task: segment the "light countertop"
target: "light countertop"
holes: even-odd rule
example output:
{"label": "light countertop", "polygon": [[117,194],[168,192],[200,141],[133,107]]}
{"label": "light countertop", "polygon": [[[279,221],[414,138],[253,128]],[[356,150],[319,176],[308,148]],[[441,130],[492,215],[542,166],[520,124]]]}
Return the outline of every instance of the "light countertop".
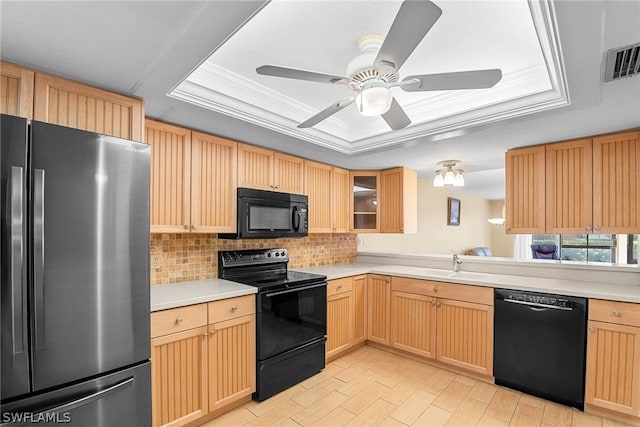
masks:
{"label": "light countertop", "polygon": [[150,293],[150,304],[151,312],[178,307],[223,299],[252,294],[257,293],[257,288],[221,279],[208,279],[204,280],[169,284],[152,285]]}
{"label": "light countertop", "polygon": [[490,287],[539,292],[627,302],[640,303],[640,285],[629,285],[611,284],[572,280],[511,275],[468,271],[462,271],[455,273],[451,270],[384,264],[357,263],[319,266],[292,270],[325,275],[329,280],[368,273],[466,284]]}

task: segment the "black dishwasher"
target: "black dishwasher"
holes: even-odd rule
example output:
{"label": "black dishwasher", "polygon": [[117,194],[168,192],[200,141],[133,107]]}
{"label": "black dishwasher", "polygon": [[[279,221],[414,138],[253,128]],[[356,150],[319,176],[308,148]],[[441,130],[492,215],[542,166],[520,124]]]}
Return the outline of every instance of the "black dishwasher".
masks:
{"label": "black dishwasher", "polygon": [[494,375],[496,384],[505,386],[583,410],[584,402],[585,354],[586,348],[587,299],[583,298],[503,289],[495,289],[494,358]]}

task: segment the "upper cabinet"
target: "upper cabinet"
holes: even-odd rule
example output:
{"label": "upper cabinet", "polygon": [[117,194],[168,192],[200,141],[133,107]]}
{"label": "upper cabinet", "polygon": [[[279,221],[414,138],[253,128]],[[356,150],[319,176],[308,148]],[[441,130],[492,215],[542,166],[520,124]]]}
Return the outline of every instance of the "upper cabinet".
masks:
{"label": "upper cabinet", "polygon": [[304,194],[304,159],[245,144],[238,144],[238,186],[271,191],[300,194]]}
{"label": "upper cabinet", "polygon": [[589,233],[634,234],[640,232],[640,130],[507,151],[506,159],[506,233],[547,233],[558,234]]}
{"label": "upper cabinet", "polygon": [[348,226],[349,208],[348,204],[349,194],[349,171],[320,163],[305,160],[304,164],[305,170],[305,193],[308,197],[309,205],[309,233],[348,233]]}
{"label": "upper cabinet", "polygon": [[236,176],[237,142],[148,119],[146,119],[146,142],[152,146],[151,185],[151,232],[196,232],[207,233],[234,232],[236,227]]}
{"label": "upper cabinet", "polygon": [[358,232],[379,232],[378,192],[380,183],[380,172],[376,171],[350,171],[351,191],[351,230]]}
{"label": "upper cabinet", "polygon": [[410,233],[417,233],[417,175],[415,171],[402,167],[378,171],[351,171],[350,175],[351,185],[351,230],[359,232]]}
{"label": "upper cabinet", "polygon": [[545,233],[545,146],[536,146],[506,151],[505,162],[506,181],[505,208],[506,217],[505,228],[507,233],[522,234]]}
{"label": "upper cabinet", "polygon": [[634,131],[593,138],[593,233],[610,233],[623,234],[640,232],[640,131]]}
{"label": "upper cabinet", "polygon": [[592,215],[592,139],[581,139],[571,141],[546,145],[546,232],[555,234],[566,233],[582,233],[591,231]]}
{"label": "upper cabinet", "polygon": [[413,170],[403,167],[396,168],[385,170],[380,173],[380,205],[379,209],[380,213],[380,231],[384,233],[417,233],[417,173]]}
{"label": "upper cabinet", "polygon": [[35,78],[34,103],[34,119],[40,121],[94,132],[136,141],[144,141],[144,104],[142,100],[125,96],[46,74],[36,73]]}
{"label": "upper cabinet", "polygon": [[0,113],[33,119],[33,98],[35,72],[6,62],[0,61]]}

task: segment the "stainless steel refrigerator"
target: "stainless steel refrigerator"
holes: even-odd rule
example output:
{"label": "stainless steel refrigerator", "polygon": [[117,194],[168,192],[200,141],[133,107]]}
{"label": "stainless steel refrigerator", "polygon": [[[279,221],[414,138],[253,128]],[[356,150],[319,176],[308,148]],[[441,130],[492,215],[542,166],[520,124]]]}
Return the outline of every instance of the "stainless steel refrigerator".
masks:
{"label": "stainless steel refrigerator", "polygon": [[147,145],[121,139],[0,114],[1,230],[0,262],[1,272],[0,317],[1,358],[0,363],[1,413],[0,424],[39,425],[63,422],[76,426],[151,426],[149,288],[149,183],[150,151]]}

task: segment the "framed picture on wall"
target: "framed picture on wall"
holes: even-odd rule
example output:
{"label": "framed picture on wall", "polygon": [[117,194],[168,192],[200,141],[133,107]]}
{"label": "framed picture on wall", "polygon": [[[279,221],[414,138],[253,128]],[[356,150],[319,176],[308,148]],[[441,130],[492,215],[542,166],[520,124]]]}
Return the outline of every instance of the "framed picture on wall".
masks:
{"label": "framed picture on wall", "polygon": [[447,225],[452,226],[460,226],[460,212],[461,204],[460,200],[455,198],[449,197],[448,200],[448,210]]}

